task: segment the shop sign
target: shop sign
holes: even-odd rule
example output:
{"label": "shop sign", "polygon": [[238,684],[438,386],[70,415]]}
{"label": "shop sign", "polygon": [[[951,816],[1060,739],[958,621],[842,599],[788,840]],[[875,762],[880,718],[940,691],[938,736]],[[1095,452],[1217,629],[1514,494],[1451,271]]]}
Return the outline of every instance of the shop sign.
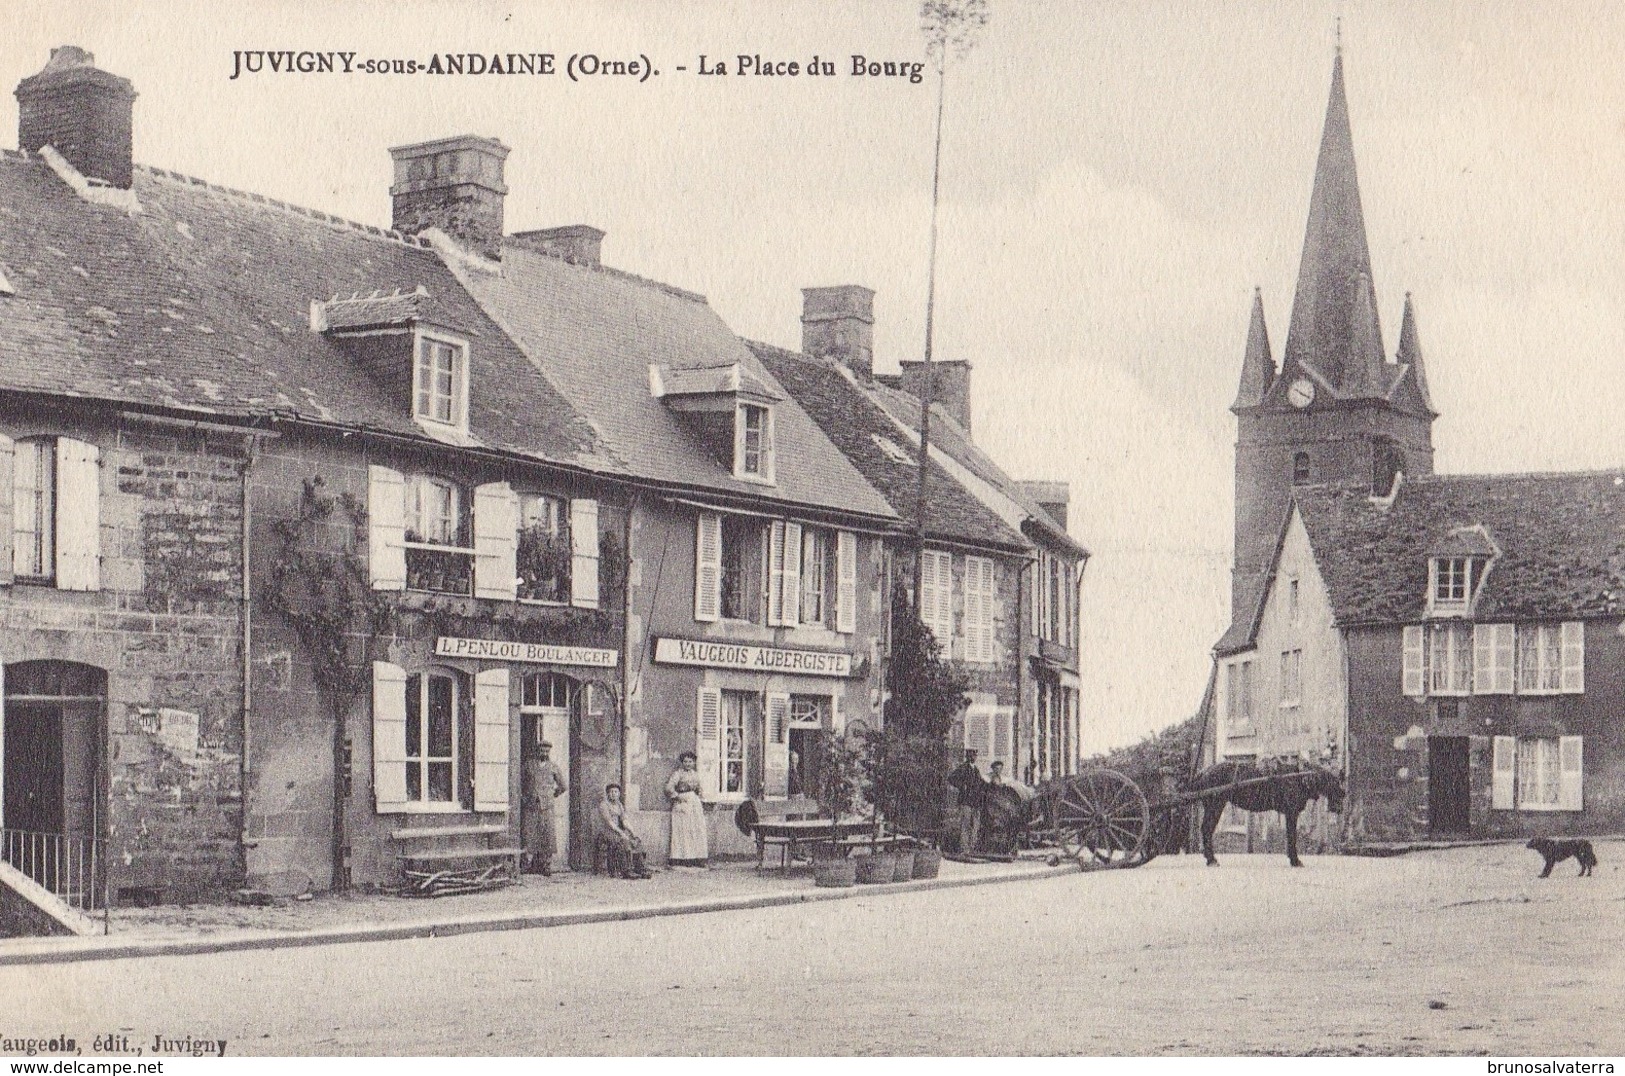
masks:
{"label": "shop sign", "polygon": [[851,676],[852,657],[851,653],[786,648],[724,642],[663,637],[657,638],[654,659],[657,663],[732,669],[756,672],[846,678]]}
{"label": "shop sign", "polygon": [[617,650],[496,640],[449,637],[438,637],[435,650],[436,655],[444,657],[500,661],[613,668],[618,665],[619,655]]}

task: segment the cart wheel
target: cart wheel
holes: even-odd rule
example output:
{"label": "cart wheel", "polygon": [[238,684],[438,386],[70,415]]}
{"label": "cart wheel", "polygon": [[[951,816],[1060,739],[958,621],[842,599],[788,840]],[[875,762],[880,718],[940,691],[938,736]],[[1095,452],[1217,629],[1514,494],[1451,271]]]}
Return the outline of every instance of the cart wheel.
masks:
{"label": "cart wheel", "polygon": [[1069,780],[1060,791],[1059,824],[1069,835],[1063,838],[1063,847],[1070,852],[1075,840],[1079,865],[1086,870],[1140,865],[1150,823],[1149,805],[1141,789],[1127,776],[1112,770],[1099,769],[1087,772]]}

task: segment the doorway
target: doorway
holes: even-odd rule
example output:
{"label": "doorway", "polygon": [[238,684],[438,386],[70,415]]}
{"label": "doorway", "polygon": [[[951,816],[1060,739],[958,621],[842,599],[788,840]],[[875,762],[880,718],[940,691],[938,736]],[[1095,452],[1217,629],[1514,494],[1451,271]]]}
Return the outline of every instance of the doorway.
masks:
{"label": "doorway", "polygon": [[1428,793],[1430,834],[1438,836],[1465,836],[1470,831],[1470,789],[1469,738],[1464,736],[1428,737]]}
{"label": "doorway", "polygon": [[550,759],[558,768],[569,786],[569,791],[554,803],[555,850],[554,867],[560,861],[569,862],[571,847],[571,820],[579,794],[577,776],[572,767],[575,746],[572,740],[571,709],[576,686],[570,678],[556,674],[532,674],[525,678],[522,708],[523,728],[522,761],[535,757],[541,742],[550,744]]}

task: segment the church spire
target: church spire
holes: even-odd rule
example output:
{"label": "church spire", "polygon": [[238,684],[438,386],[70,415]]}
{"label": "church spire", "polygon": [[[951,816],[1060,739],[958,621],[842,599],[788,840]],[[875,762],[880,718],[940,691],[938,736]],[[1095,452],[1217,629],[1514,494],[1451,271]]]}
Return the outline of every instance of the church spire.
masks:
{"label": "church spire", "polygon": [[1250,324],[1237,398],[1231,409],[1236,411],[1260,405],[1275,379],[1276,369],[1271,352],[1260,289],[1255,288]]}
{"label": "church spire", "polygon": [[1344,82],[1341,50],[1336,58],[1311,197],[1304,244],[1282,367],[1312,367],[1337,389],[1357,396],[1382,382],[1382,345],[1371,280],[1371,265],[1360,198]]}
{"label": "church spire", "polygon": [[1424,367],[1411,295],[1406,293],[1396,359],[1397,363],[1406,368],[1405,376],[1411,381],[1424,407],[1429,413],[1436,414],[1431,399]]}

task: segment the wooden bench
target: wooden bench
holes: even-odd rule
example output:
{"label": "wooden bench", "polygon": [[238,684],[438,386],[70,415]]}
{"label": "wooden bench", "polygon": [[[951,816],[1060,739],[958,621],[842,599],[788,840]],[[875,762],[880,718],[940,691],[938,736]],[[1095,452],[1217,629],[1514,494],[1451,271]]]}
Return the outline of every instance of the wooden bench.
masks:
{"label": "wooden bench", "polygon": [[[474,824],[443,827],[404,828],[392,831],[391,837],[397,844],[396,858],[401,867],[405,895],[435,897],[486,890],[513,884],[518,880],[521,848],[504,844],[493,846],[491,840],[508,834],[503,825]],[[470,838],[481,842],[470,846],[467,842]]]}

